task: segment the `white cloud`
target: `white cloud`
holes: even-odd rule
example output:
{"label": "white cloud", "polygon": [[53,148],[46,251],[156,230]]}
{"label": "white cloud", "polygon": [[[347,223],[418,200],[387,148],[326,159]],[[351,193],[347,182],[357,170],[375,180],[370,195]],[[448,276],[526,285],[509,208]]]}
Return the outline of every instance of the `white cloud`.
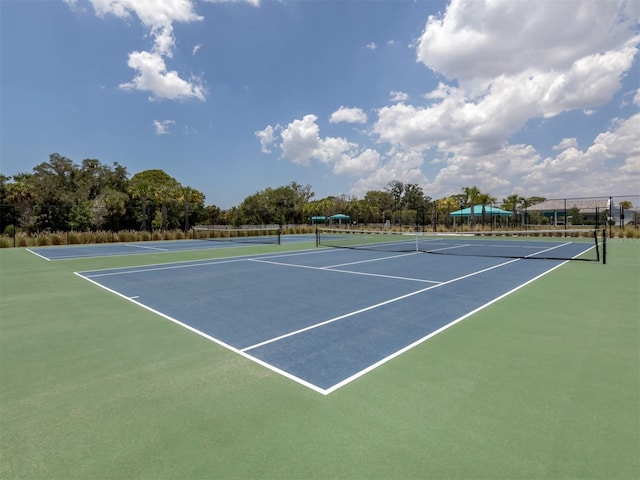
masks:
{"label": "white cloud", "polygon": [[196,54],[201,48],[201,44],[197,44],[193,47],[192,51],[192,55],[196,55]]}
{"label": "white cloud", "polygon": [[276,140],[275,135],[282,128],[278,125],[275,127],[268,125],[265,129],[255,132],[255,136],[260,140],[261,148],[262,153],[271,153],[271,147]]}
{"label": "white cloud", "polygon": [[251,5],[256,7],[260,6],[260,0],[203,0],[209,3],[247,3]]}
{"label": "white cloud", "polygon": [[263,130],[255,132],[256,137],[260,140],[262,153],[271,153],[271,147],[276,144],[278,134],[281,141],[279,145],[282,157],[298,165],[309,165],[311,161],[315,160],[332,167],[333,173],[337,175],[358,175],[367,173],[376,169],[380,163],[380,154],[372,149],[360,150],[357,144],[340,137],[321,137],[316,115],[309,114],[300,119],[296,119],[283,128],[278,125],[277,127],[268,126]]}
{"label": "white cloud", "polygon": [[601,105],[611,100],[614,93],[620,89],[622,76],[630,69],[637,51],[636,44],[640,41],[640,37],[635,37],[617,50],[612,50],[601,53],[595,53],[576,60],[569,68],[560,74],[553,72],[538,75],[544,94],[540,101],[540,106],[544,117],[554,116],[563,111],[578,109]]}
{"label": "white cloud", "polygon": [[365,47],[370,50],[375,50],[379,47],[378,46],[375,42],[371,42],[367,44],[366,43]]}
{"label": "white cloud", "polygon": [[[457,88],[441,81],[437,88],[423,96],[432,103],[426,107],[400,104],[380,108],[373,131],[381,142],[388,142],[397,148],[426,150],[437,149],[443,153],[469,155],[483,155],[499,151],[511,136],[521,130],[532,118],[549,118],[571,110],[582,110],[588,113],[592,107],[606,104],[621,87],[621,79],[633,65],[640,39],[632,30],[633,22],[625,17],[637,13],[638,8],[625,3],[603,2],[571,2],[542,1],[533,3],[508,1],[480,2],[473,0],[453,0],[443,18],[430,17],[417,49],[418,59],[437,72],[459,80]],[[548,32],[548,28],[559,22],[571,23],[566,29]],[[581,36],[587,29],[594,29],[584,43]],[[570,21],[577,13],[581,15],[575,24]],[[518,18],[523,8],[528,12]]]}
{"label": "white cloud", "polygon": [[195,98],[205,101],[205,91],[204,87],[200,81],[196,79],[189,81],[182,79],[176,71],[168,71],[165,63],[161,55],[154,53],[141,51],[143,52],[133,52],[129,54],[128,66],[137,71],[136,77],[130,82],[124,83],[119,85],[120,88],[126,90],[137,90],[151,92],[154,97],[174,100],[178,99]]}
{"label": "white cloud", "polygon": [[175,124],[175,121],[171,120],[165,120],[161,121],[157,120],[153,120],[153,124],[157,135],[162,135],[169,134],[169,128],[170,126]]}
{"label": "white cloud", "polygon": [[553,150],[557,151],[558,150],[565,150],[569,148],[578,148],[578,144],[577,140],[574,136],[573,138],[563,138],[561,142],[553,147]]}
{"label": "white cloud", "polygon": [[360,175],[367,172],[375,171],[380,166],[380,154],[376,151],[371,149],[367,149],[359,155],[352,157],[345,155],[341,156],[334,166],[333,173],[340,175],[344,174],[349,175]]}
{"label": "white cloud", "polygon": [[405,101],[410,97],[407,93],[399,91],[391,91],[390,94],[390,98],[392,102],[401,102]]}
{"label": "white cloud", "polygon": [[202,20],[203,18],[195,13],[194,8],[194,3],[190,0],[164,0],[161,2],[154,1],[128,0],[90,0],[97,14],[100,16],[111,14],[123,19],[131,18],[131,14],[135,14],[142,23],[147,27],[152,30],[171,25],[174,22],[190,22]]}
{"label": "white cloud", "polygon": [[349,123],[367,123],[367,115],[362,109],[358,108],[350,108],[341,106],[338,110],[332,113],[330,117],[330,123],[338,123],[342,122]]}
{"label": "white cloud", "polygon": [[282,142],[281,146],[282,150],[282,156],[299,165],[308,165],[315,152],[318,150],[320,144],[319,129],[318,125],[316,124],[317,116],[309,114],[304,116],[302,120],[297,119],[288,124],[281,134]]}
{"label": "white cloud", "polygon": [[[640,114],[636,114],[627,119],[616,123],[611,130],[600,134],[595,138],[593,144],[584,152],[571,145],[554,157],[549,157],[536,164],[524,178],[523,186],[530,195],[546,195],[550,192],[562,192],[562,196],[584,196],[584,192],[601,192],[608,195],[608,190],[603,191],[603,186],[625,193],[638,194],[640,186]],[[618,159],[613,165],[607,161]]]}
{"label": "white cloud", "polygon": [[[129,53],[128,66],[136,71],[136,76],[132,81],[121,84],[120,88],[127,90],[138,90],[150,92],[153,98],[176,99],[196,98],[205,101],[205,90],[201,81],[194,79],[184,80],[177,71],[167,69],[164,58],[172,58],[176,46],[173,28],[173,23],[177,22],[190,23],[204,19],[195,13],[193,0],[164,0],[160,2],[135,0],[89,0],[98,16],[113,15],[126,21],[135,16],[147,28],[153,40],[153,51],[136,51]],[[77,6],[78,0],[66,0],[71,7]],[[193,54],[197,53],[198,46],[194,49]]]}
{"label": "white cloud", "polygon": [[[607,132],[600,134],[586,151],[580,151],[577,138],[562,138],[553,149],[553,155],[545,159],[533,146],[521,141],[513,146],[508,142],[533,119],[549,118],[577,110],[594,117],[606,109],[594,109],[611,102],[637,57],[640,38],[635,31],[640,7],[637,2],[589,0],[578,2],[561,2],[550,0],[535,2],[452,0],[443,17],[430,17],[416,48],[417,59],[439,75],[449,79],[423,95],[427,105],[407,104],[408,94],[396,91],[390,92],[392,104],[380,107],[370,133],[379,145],[388,144],[390,150],[385,154],[366,150],[344,138],[322,138],[314,115],[292,121],[282,133],[282,156],[305,166],[313,159],[332,165],[335,175],[360,175],[350,193],[360,195],[371,189],[379,189],[394,179],[420,185],[433,197],[455,193],[464,185],[475,185],[497,196],[518,193],[525,195],[565,195],[582,196],[587,192],[599,192],[606,181],[609,187],[635,192],[639,186],[640,142],[637,116],[616,122]],[[342,107],[329,118],[332,123],[346,117],[347,108]],[[640,106],[640,90],[628,94]],[[372,42],[366,47],[374,50],[378,46]]]}
{"label": "white cloud", "polygon": [[418,59],[431,69],[451,78],[456,78],[462,81],[481,78],[493,78],[503,75],[514,75],[529,69],[534,64],[539,71],[562,71],[568,69],[577,61],[594,53],[616,49],[629,38],[629,33],[636,27],[640,8],[638,2],[631,1],[625,2],[596,0],[576,1],[538,0],[534,3],[521,1],[499,0],[488,2],[473,0],[452,0],[442,17],[430,16],[417,47]]}
{"label": "white cloud", "polygon": [[391,151],[378,168],[367,176],[356,181],[351,189],[350,193],[357,196],[362,197],[370,190],[380,190],[392,180],[398,180],[404,183],[414,183],[420,186],[424,186],[427,182],[427,178],[422,171],[424,160],[423,156],[418,152],[414,151]]}
{"label": "white cloud", "polygon": [[319,127],[316,122],[317,116],[310,114],[305,116],[300,120],[294,120],[281,132],[282,144],[281,142],[282,156],[299,165],[308,165],[311,160],[317,160],[323,163],[332,164],[338,162],[345,161],[345,157],[349,157],[357,150],[357,145],[339,137],[329,137],[321,138],[319,134]]}
{"label": "white cloud", "polygon": [[439,163],[445,164],[437,173],[434,179],[427,187],[427,191],[433,192],[432,196],[441,196],[459,192],[462,187],[468,185],[478,185],[481,190],[490,192],[495,195],[502,194],[506,196],[513,192],[520,180],[521,176],[529,172],[534,165],[540,160],[540,156],[532,146],[519,144],[517,145],[506,145],[493,152],[482,155],[453,154],[443,159]]}
{"label": "white cloud", "polygon": [[71,10],[77,12],[85,12],[86,10],[84,6],[80,5],[80,0],[63,0],[64,4],[65,2]]}

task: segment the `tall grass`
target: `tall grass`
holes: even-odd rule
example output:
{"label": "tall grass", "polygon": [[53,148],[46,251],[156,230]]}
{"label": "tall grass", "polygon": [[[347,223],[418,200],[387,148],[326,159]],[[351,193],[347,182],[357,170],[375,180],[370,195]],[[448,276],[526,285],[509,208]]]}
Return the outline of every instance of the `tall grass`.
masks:
{"label": "tall grass", "polygon": [[[18,232],[15,237],[15,246],[22,247],[83,244],[141,242],[157,240],[188,240],[193,238],[193,232],[185,232],[181,230],[174,231],[157,231],[151,232],[129,231],[111,232],[107,231],[87,232],[61,232],[39,233],[35,235],[28,235]],[[640,229],[636,226],[626,226],[622,228],[616,226],[611,228],[611,232],[607,227],[607,236],[614,238],[640,239]],[[315,226],[305,225],[289,225],[282,228],[282,234],[309,234],[315,232]],[[14,235],[0,235],[0,248],[12,248],[14,244]],[[448,229],[440,224],[437,228],[437,232],[458,231],[470,231],[466,225],[455,229]],[[405,227],[401,230],[413,231],[415,227]],[[424,231],[432,231],[432,226],[427,226]],[[558,234],[563,235],[564,229],[558,229]],[[475,227],[474,231],[482,230],[482,227]],[[485,227],[484,230],[491,231],[491,227]]]}

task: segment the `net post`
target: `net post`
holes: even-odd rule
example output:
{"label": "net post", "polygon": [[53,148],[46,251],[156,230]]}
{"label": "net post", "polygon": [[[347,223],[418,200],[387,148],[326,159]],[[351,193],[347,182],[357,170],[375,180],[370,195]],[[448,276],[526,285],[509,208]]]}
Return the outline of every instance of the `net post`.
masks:
{"label": "net post", "polygon": [[282,227],[280,224],[277,231],[277,245],[281,245]]}
{"label": "net post", "polygon": [[316,243],[316,247],[318,247],[320,246],[319,229],[317,225],[316,226],[315,231]]}
{"label": "net post", "polygon": [[598,241],[597,234],[597,229],[594,229],[593,234],[595,243],[596,257],[596,261],[600,262],[600,254]]}
{"label": "net post", "polygon": [[606,226],[605,229],[603,231],[603,265],[606,264],[606,237],[607,239],[606,230]]}

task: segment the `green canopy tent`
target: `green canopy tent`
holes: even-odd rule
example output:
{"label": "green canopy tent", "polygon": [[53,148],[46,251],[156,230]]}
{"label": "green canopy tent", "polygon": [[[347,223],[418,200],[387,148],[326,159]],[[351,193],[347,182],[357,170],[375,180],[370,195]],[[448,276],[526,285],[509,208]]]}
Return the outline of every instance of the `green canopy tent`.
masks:
{"label": "green canopy tent", "polygon": [[[474,205],[473,213],[475,218],[482,218],[483,207],[485,212],[485,216],[488,216],[489,218],[498,217],[508,217],[512,215],[512,212],[501,209],[497,207],[490,206]],[[471,209],[472,208],[468,207],[454,212],[450,214],[453,218],[471,217]]]}
{"label": "green canopy tent", "polygon": [[336,214],[329,217],[332,222],[336,220],[338,220],[338,224],[342,224],[343,219],[345,223],[349,223],[351,218],[351,217],[345,214]]}

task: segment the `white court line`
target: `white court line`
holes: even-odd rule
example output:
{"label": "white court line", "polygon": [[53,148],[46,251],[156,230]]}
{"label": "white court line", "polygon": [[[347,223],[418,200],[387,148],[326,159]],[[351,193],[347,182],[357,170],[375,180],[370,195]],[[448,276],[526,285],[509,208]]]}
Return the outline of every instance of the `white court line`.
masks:
{"label": "white court line", "polygon": [[170,251],[170,249],[155,247],[154,247],[143,245],[127,244],[123,244],[124,246],[136,248],[147,249],[157,251],[164,251],[162,252]]}
{"label": "white court line", "polygon": [[[455,320],[435,331],[373,364],[342,381],[326,389],[322,388],[247,353],[250,349],[278,340],[274,339],[242,349],[234,347],[193,327],[137,301],[135,297],[128,297],[97,282],[79,272],[73,272],[78,276],[87,280],[97,286],[187,329],[198,335],[248,359],[303,386],[323,395],[327,395],[394,358],[479,311],[561,266],[568,262],[563,262],[532,279],[522,284]],[[438,285],[434,285],[410,294],[378,304],[378,306],[405,298],[447,284],[461,280],[520,260],[521,259],[513,259],[491,267],[456,278]],[[279,339],[313,328],[318,328],[319,324],[277,338]],[[303,252],[297,252],[292,255],[321,252],[316,249]],[[252,258],[236,258],[230,261],[254,260]],[[229,261],[217,262],[213,261],[206,264],[229,263]],[[194,265],[174,265],[185,267],[203,265],[201,263]],[[347,316],[342,316],[331,321],[336,321]],[[329,252],[336,250],[329,249],[322,251]],[[289,256],[284,254],[277,257]],[[321,323],[328,324],[329,320]],[[265,258],[270,254],[264,254]],[[354,311],[349,315],[355,315]]]}
{"label": "white court line", "polygon": [[336,269],[332,269],[328,267],[319,267],[284,263],[280,262],[275,262],[258,259],[248,259],[248,261],[275,265],[293,268],[299,268],[343,273],[348,274],[384,278],[426,283],[438,284],[442,282],[437,281],[413,278],[371,273]]}
{"label": "white court line", "polygon": [[[258,259],[285,258],[306,255],[336,253],[336,249],[315,249],[276,254],[271,253],[239,255],[238,256],[204,260],[188,260],[166,263],[159,263],[140,266],[138,269],[132,270],[134,267],[121,267],[90,270],[77,272],[86,277],[94,277],[116,275],[122,275],[130,273],[142,273],[152,271],[170,270],[177,268],[187,268],[229,263]],[[384,257],[383,259],[393,257]]]}
{"label": "white court line", "polygon": [[[244,258],[231,258],[233,259],[223,260],[222,259],[210,261],[206,261],[195,264],[169,264],[165,266],[157,266],[155,265],[143,267],[133,270],[124,270],[131,267],[124,267],[116,270],[119,271],[108,271],[114,269],[106,269],[105,273],[99,273],[88,275],[78,272],[85,278],[93,278],[107,276],[121,275],[151,272],[196,267],[206,266],[229,263],[243,262],[250,259]],[[105,270],[97,270],[100,271],[105,271]]]}
{"label": "white court line", "polygon": [[195,328],[174,318],[137,301],[135,297],[129,297],[105,286],[75,271],[74,274],[92,283],[97,286],[155,314],[172,322],[233,352],[281,375],[324,395],[327,394],[326,390],[321,388],[294,375],[264,361],[258,358],[252,356],[230,345]]}
{"label": "white court line", "polygon": [[[569,261],[565,261],[557,265],[501,295],[469,312],[412,343],[351,376],[336,384],[324,390],[324,394],[327,395],[362,376],[387,362],[397,357],[429,339],[451,327],[500,300],[533,282],[563,265]],[[512,261],[519,261],[517,259]]]}
{"label": "white court line", "polygon": [[424,292],[468,278],[509,264],[517,261],[520,259],[514,259],[487,268],[434,285],[400,296],[343,315],[288,333],[259,343],[242,349],[243,353],[259,347],[278,341],[282,339],[320,327],[373,309],[411,297]]}
{"label": "white court line", "polygon": [[419,252],[404,253],[406,254],[394,255],[390,256],[358,261],[351,262],[333,265],[322,267],[324,269],[331,269],[346,266],[381,261],[398,258],[406,256],[417,255]]}
{"label": "white court line", "polygon": [[562,244],[537,252],[531,254],[526,256],[525,258],[533,257],[540,254],[545,253],[552,250],[571,244],[571,242],[567,242],[563,244]]}
{"label": "white court line", "polygon": [[25,250],[47,261],[51,261],[52,260],[48,258],[28,248],[25,249]]}

